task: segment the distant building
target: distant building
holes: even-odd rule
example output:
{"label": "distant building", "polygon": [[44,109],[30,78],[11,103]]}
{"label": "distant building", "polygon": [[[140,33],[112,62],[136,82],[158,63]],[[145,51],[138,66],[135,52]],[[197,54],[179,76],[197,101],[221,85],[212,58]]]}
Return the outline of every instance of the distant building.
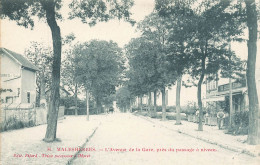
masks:
{"label": "distant building", "polygon": [[1,90],[1,104],[5,106],[18,106],[20,107],[25,105],[28,106],[32,106],[35,104],[36,98],[36,72],[39,69],[30,62],[23,56],[19,54],[9,50],[5,48],[0,48],[1,62],[1,86],[0,84]]}
{"label": "distant building", "polygon": [[[206,97],[203,101],[205,106],[207,107],[215,110],[215,112],[219,111],[220,108],[229,113],[229,97],[230,93],[229,86],[230,86],[228,78],[219,78],[219,80],[215,80],[207,81],[206,86]],[[247,109],[249,104],[248,97],[248,92],[247,88],[246,75],[244,75],[244,77],[239,80],[232,80],[232,113],[243,111]],[[258,93],[258,98],[260,98],[259,96],[260,84],[260,71],[258,68],[256,71],[256,82]]]}

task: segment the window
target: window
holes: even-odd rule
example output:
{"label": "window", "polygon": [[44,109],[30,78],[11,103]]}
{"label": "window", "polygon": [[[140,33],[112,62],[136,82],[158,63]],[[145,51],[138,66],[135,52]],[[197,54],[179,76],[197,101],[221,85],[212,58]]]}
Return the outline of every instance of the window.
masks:
{"label": "window", "polygon": [[13,97],[6,97],[6,103],[10,104],[13,103]]}
{"label": "window", "polygon": [[27,92],[27,103],[30,103],[30,92]]}

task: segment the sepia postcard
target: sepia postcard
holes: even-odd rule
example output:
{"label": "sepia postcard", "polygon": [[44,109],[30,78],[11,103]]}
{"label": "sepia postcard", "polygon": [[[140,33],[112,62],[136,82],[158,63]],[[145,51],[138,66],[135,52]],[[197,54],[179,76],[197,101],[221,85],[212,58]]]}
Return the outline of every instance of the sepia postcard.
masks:
{"label": "sepia postcard", "polygon": [[260,60],[259,51],[260,3],[256,0],[237,1],[233,0],[62,0],[0,0],[0,64],[1,68],[0,87],[1,102],[0,127],[0,165],[7,165],[176,165],[221,165],[256,165],[260,163],[260,112],[259,108],[260,88]]}

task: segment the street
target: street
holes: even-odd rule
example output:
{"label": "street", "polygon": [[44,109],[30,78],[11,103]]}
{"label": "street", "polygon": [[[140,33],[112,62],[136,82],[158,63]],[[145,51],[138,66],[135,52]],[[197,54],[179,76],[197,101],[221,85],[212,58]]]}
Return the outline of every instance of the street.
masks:
{"label": "street", "polygon": [[209,164],[207,165],[216,164],[224,164],[228,165],[233,164],[237,165],[238,164],[244,165],[245,164],[256,164],[257,158],[252,157],[247,155],[234,152],[221,148],[216,145],[209,144],[191,137],[170,130],[130,114],[117,114],[109,114],[99,127],[94,135],[84,148],[93,148],[96,151],[81,151],[77,157],[72,162],[73,165],[79,165],[83,164],[98,165],[109,164],[114,165],[131,164],[129,165],[147,164],[151,165],[156,164]]}

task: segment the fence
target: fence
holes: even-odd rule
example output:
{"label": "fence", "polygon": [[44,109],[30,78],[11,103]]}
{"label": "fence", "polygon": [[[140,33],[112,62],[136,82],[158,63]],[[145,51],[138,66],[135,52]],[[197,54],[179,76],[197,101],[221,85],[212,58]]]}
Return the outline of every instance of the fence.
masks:
{"label": "fence", "polygon": [[[0,124],[1,122],[1,131],[4,131],[12,129],[17,129],[25,127],[30,127],[47,123],[47,112],[48,114],[47,108],[39,107],[34,107],[32,108],[22,108],[8,109],[4,109],[6,108],[1,109]],[[65,118],[64,117],[64,109],[65,109],[62,105],[60,108],[59,106],[59,111],[58,115],[59,119]]]}

